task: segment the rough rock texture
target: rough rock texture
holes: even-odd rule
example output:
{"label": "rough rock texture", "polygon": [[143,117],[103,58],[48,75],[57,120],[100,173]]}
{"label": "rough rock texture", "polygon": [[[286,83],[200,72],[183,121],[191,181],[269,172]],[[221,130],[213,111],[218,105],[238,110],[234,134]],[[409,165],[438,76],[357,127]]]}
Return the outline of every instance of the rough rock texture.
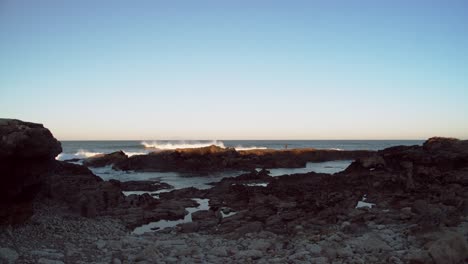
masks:
{"label": "rough rock texture", "polygon": [[[331,175],[312,173],[270,177],[267,170],[256,171],[231,178],[226,178],[206,191],[189,188],[162,193],[158,200],[147,194],[122,196],[122,183],[115,181],[104,181],[83,166],[54,161],[52,152],[37,157],[7,156],[9,163],[1,163],[2,180],[6,181],[20,177],[25,181],[14,182],[0,194],[14,200],[2,199],[2,220],[11,223],[21,219],[23,224],[14,226],[0,225],[0,261],[7,263],[432,263],[466,263],[468,259],[468,141],[432,137],[421,146],[398,146],[362,156],[342,172]],[[187,151],[164,152],[150,155],[176,155],[169,159],[168,169],[177,161],[182,161],[184,169],[226,168],[234,160],[241,162],[244,154],[223,149],[206,148]],[[198,206],[191,198],[209,198],[210,209],[192,213],[192,221],[175,227],[141,235],[129,234],[128,229],[153,221],[182,219],[187,213],[186,209]],[[261,164],[294,164],[286,154],[284,162],[276,160],[278,153],[258,152],[248,159],[248,165],[253,160],[265,162]],[[129,183],[128,188],[148,188],[148,182],[141,183]],[[24,216],[26,211],[34,213],[28,221]],[[224,159],[225,155],[233,155],[234,159]],[[194,167],[199,161],[202,167]],[[224,160],[226,164],[215,164]]]}
{"label": "rough rock texture", "polygon": [[117,186],[123,191],[146,191],[150,192],[155,191],[166,189],[171,189],[174,187],[164,182],[162,182],[153,180],[139,181],[127,181],[121,182],[117,180],[112,179],[108,181]]}
{"label": "rough rock texture", "polygon": [[55,158],[62,150],[60,142],[56,140],[48,129],[44,128],[42,124],[38,124],[12,119],[0,119],[0,159],[44,159],[46,160]]}
{"label": "rough rock texture", "polygon": [[[125,198],[121,189],[132,189],[144,187],[154,189],[166,188],[171,186],[163,183],[145,182],[141,183],[129,182],[125,183],[104,181],[84,166],[55,160],[56,156],[61,152],[61,145],[43,125],[14,120],[0,119],[0,172],[2,183],[0,187],[0,225],[24,223],[34,213],[33,205],[45,200],[50,201],[55,205],[63,207],[71,213],[87,217],[93,217],[109,215],[120,218],[124,218],[124,224],[130,227],[161,219],[175,219],[185,217],[187,205],[193,205],[193,201],[189,199],[179,199],[175,201],[166,198],[163,203],[147,195],[131,195]],[[117,152],[116,156],[122,155]]]}
{"label": "rough rock texture", "polygon": [[101,167],[114,164],[120,162],[124,161],[129,157],[122,151],[112,152],[114,153],[104,154],[99,154],[92,157],[88,158],[83,161],[83,165],[90,167]]}
{"label": "rough rock texture", "polygon": [[199,172],[208,172],[228,170],[251,170],[257,168],[294,168],[305,167],[307,162],[313,162],[337,160],[355,159],[372,155],[373,151],[349,151],[306,149],[276,150],[255,150],[237,151],[232,148],[223,148],[212,145],[207,147],[199,148],[169,150],[150,153],[146,155],[136,155],[123,160],[114,162],[114,168],[122,170],[148,171]]}
{"label": "rough rock texture", "polygon": [[21,222],[32,214],[32,201],[37,193],[39,192],[41,183],[54,167],[54,158],[62,151],[61,145],[43,125],[26,122],[10,119],[0,119],[0,173],[1,177],[0,192],[0,223],[12,223]]}
{"label": "rough rock texture", "polygon": [[436,264],[453,263],[462,263],[466,259],[468,259],[468,245],[464,237],[460,234],[452,232],[445,232],[440,234],[440,238],[431,244],[429,248],[429,254],[432,258]]}
{"label": "rough rock texture", "polygon": [[[368,157],[362,158],[351,164],[346,171],[332,175],[312,173],[291,175],[279,177],[269,177],[266,171],[249,173],[233,178],[226,178],[205,192],[178,190],[162,195],[187,198],[190,194],[210,198],[210,209],[218,215],[227,208],[236,214],[213,221],[212,214],[205,212],[196,215],[194,224],[180,226],[180,232],[190,232],[191,226],[196,226],[196,231],[220,235],[233,239],[239,239],[249,233],[265,231],[279,235],[296,237],[304,233],[330,236],[320,245],[323,249],[320,256],[325,258],[324,263],[339,260],[347,263],[353,260],[354,253],[367,254],[363,261],[374,263],[379,261],[398,263],[461,263],[467,258],[466,243],[468,236],[468,150],[467,141],[438,138],[429,140],[422,146],[404,146],[388,148]],[[363,207],[358,208],[359,202],[365,202]],[[310,251],[305,250],[303,256],[309,255]]]}
{"label": "rough rock texture", "polygon": [[[306,219],[315,219],[319,222],[336,223],[351,216],[351,222],[365,216],[355,209],[359,201],[365,200],[387,210],[395,210],[402,219],[418,223],[417,230],[429,230],[443,226],[453,226],[460,222],[460,218],[468,214],[468,155],[466,141],[431,139],[422,146],[398,147],[381,150],[374,156],[363,158],[351,164],[346,171],[332,175],[312,173],[275,177],[269,177],[266,172],[254,172],[234,178],[225,178],[206,193],[204,197],[210,198],[210,205],[213,210],[227,206],[239,211],[243,218],[262,222],[264,229],[274,232],[294,232],[295,225]],[[376,218],[383,217],[380,221],[389,221],[383,216],[376,215],[367,217]],[[235,229],[230,224],[226,227],[234,233]],[[223,231],[224,226],[222,225],[216,228]],[[237,221],[241,227],[243,221]],[[180,191],[174,191],[173,195]]]}
{"label": "rough rock texture", "polygon": [[57,161],[57,168],[44,180],[41,191],[42,196],[65,203],[71,210],[84,216],[91,217],[105,214],[109,211],[117,207],[126,200],[119,187],[96,176],[88,169],[84,166]]}
{"label": "rough rock texture", "polygon": [[[211,234],[203,232],[181,233],[175,229],[171,229],[137,235],[129,234],[119,221],[107,217],[85,218],[60,214],[50,209],[34,216],[28,224],[13,229],[0,226],[0,259],[14,259],[19,263],[41,263],[40,260],[45,263],[265,263],[429,263],[438,263],[428,252],[423,242],[409,232],[409,228],[403,224],[391,224],[387,225],[377,224],[371,220],[354,230],[344,230],[337,224],[322,224],[327,227],[320,231],[304,228],[293,235],[272,233],[267,231],[256,231],[244,234],[238,238],[232,238],[219,234]],[[468,217],[463,223],[447,232],[457,234],[460,238],[468,236]],[[451,254],[461,255],[465,254],[458,247],[448,249],[448,245],[440,244]],[[464,261],[452,262],[448,257],[444,263],[462,263]],[[435,237],[444,237],[439,232]]]}

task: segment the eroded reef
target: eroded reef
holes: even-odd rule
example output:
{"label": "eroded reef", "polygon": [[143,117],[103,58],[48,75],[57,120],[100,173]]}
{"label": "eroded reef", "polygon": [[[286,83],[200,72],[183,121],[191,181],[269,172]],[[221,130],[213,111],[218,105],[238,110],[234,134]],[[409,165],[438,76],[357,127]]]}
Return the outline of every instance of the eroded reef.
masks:
{"label": "eroded reef", "polygon": [[375,152],[362,150],[354,151],[313,149],[311,148],[304,149],[276,150],[268,149],[246,150],[237,151],[233,148],[223,148],[212,145],[206,147],[156,151],[145,155],[137,155],[129,157],[121,151],[89,158],[84,160],[84,165],[92,167],[100,167],[112,164],[114,169],[123,170],[142,171],[165,172],[182,172],[191,173],[224,171],[229,170],[247,171],[259,168],[298,168],[305,167],[307,162],[317,162],[337,160],[352,160],[372,155]]}

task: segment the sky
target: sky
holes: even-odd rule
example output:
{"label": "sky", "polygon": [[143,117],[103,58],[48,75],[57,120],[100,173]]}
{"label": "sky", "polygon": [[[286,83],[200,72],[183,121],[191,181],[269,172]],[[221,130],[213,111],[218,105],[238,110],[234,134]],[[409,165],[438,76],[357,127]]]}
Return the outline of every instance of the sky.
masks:
{"label": "sky", "polygon": [[126,1],[0,0],[0,117],[43,123],[60,140],[145,139],[423,139],[433,136],[468,138],[468,1],[374,1],[273,1]]}

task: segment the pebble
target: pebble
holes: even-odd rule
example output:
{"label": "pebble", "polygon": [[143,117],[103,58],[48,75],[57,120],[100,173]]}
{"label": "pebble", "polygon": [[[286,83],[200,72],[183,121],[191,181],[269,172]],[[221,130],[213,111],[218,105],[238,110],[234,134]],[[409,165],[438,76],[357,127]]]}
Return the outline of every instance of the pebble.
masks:
{"label": "pebble", "polygon": [[257,250],[243,250],[245,251],[240,251],[236,254],[237,258],[250,258],[254,260],[257,259],[261,258],[263,255],[263,253],[261,251]]}
{"label": "pebble", "polygon": [[[64,262],[83,263],[97,262],[118,264],[127,263],[327,263],[367,263],[383,261],[394,263],[405,263],[409,261],[424,261],[430,258],[427,251],[416,251],[419,241],[416,236],[407,236],[408,224],[383,224],[365,223],[359,227],[359,233],[349,230],[345,233],[340,231],[356,224],[345,221],[337,225],[321,226],[320,231],[303,224],[304,235],[273,233],[269,231],[251,232],[237,238],[228,237],[223,234],[195,233],[178,233],[174,231],[149,233],[142,235],[127,233],[120,223],[105,219],[90,219],[78,218],[62,219],[55,217],[44,217],[38,220],[39,224],[27,225],[6,232],[0,229],[0,263],[15,263],[19,259],[27,263],[60,264]],[[461,223],[458,232],[465,232],[467,224]],[[49,229],[54,225],[60,225],[60,229]],[[389,255],[382,259],[382,254]],[[56,234],[63,238],[58,240]],[[22,245],[18,249],[15,245]]]}
{"label": "pebble", "polygon": [[8,248],[0,248],[0,262],[9,264],[11,263],[15,263],[19,256],[19,255],[15,250]]}
{"label": "pebble", "polygon": [[40,258],[38,261],[38,264],[64,264],[64,262],[59,260],[53,260],[44,258]]}

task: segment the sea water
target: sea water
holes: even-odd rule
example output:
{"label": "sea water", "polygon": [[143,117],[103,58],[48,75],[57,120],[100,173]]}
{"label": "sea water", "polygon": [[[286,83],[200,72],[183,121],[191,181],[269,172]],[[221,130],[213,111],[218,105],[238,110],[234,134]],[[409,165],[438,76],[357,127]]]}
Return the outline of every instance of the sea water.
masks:
{"label": "sea water", "polygon": [[262,149],[277,149],[310,148],[323,149],[346,150],[378,150],[393,146],[402,145],[420,145],[425,141],[421,140],[182,140],[135,140],[131,141],[62,141],[63,152],[58,157],[59,160],[90,157],[97,154],[108,153],[120,150],[124,151],[129,156],[148,153],[157,150],[163,150],[181,148],[196,148],[214,145],[221,147],[231,147],[237,150]]}
{"label": "sea water", "polygon": [[[129,156],[146,154],[153,151],[181,148],[195,148],[213,145],[225,148],[231,147],[237,150],[262,149],[282,149],[305,148],[344,150],[378,150],[393,146],[402,145],[421,145],[424,140],[221,140],[135,140],[131,141],[62,141],[63,152],[56,159],[63,160],[78,158],[87,158],[98,154],[109,153],[122,150]],[[201,189],[210,188],[210,183],[219,181],[225,177],[232,177],[246,172],[240,171],[216,172],[201,174],[187,174],[172,172],[147,172],[117,171],[108,166],[100,168],[91,168],[94,173],[105,180],[116,179],[121,181],[136,180],[157,180],[168,183],[177,189],[189,187],[193,187]],[[349,160],[342,161],[332,161],[315,163],[311,162],[307,163],[305,168],[278,168],[270,170],[272,176],[278,176],[288,174],[313,172],[324,173],[335,173],[343,170],[353,161]]]}

